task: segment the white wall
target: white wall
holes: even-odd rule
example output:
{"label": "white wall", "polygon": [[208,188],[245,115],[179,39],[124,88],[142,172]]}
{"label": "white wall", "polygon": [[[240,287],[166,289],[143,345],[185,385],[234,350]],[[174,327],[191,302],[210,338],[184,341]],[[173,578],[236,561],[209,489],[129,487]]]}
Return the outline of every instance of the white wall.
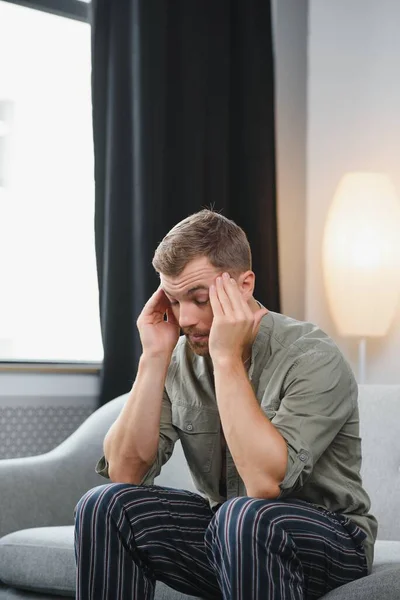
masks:
{"label": "white wall", "polygon": [[[356,368],[356,342],[338,338],[329,313],[323,286],[321,263],[321,248],[324,223],[338,181],[345,172],[355,170],[386,171],[392,179],[400,196],[400,37],[399,33],[400,15],[400,0],[309,0],[308,122],[307,169],[306,300],[306,318],[317,323],[335,339]],[[367,383],[400,383],[400,310],[399,306],[390,334],[385,339],[368,342]]]}
{"label": "white wall", "polygon": [[308,0],[273,0],[273,21],[275,56],[276,129],[277,191],[278,236],[281,303],[281,312],[301,320],[305,317],[305,296],[304,292],[305,266],[306,191],[307,75],[307,10]]}

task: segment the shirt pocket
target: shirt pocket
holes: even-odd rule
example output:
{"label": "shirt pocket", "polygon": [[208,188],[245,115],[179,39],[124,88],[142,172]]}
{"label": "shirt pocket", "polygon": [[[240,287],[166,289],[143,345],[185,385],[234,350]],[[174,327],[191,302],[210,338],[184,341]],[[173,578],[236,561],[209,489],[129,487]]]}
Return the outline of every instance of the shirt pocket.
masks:
{"label": "shirt pocket", "polygon": [[193,474],[199,473],[206,473],[210,471],[216,446],[217,440],[220,434],[220,423],[218,411],[205,411],[204,409],[172,405],[172,423],[179,436],[188,465]]}

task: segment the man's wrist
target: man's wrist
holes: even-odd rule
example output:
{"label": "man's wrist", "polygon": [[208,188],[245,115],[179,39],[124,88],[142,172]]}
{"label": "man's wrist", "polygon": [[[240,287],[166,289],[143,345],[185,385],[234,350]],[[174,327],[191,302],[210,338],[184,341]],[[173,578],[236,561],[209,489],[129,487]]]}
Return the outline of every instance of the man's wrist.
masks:
{"label": "man's wrist", "polygon": [[144,351],[141,356],[140,360],[140,364],[144,366],[150,365],[153,367],[168,368],[171,360],[172,353]]}
{"label": "man's wrist", "polygon": [[236,370],[240,369],[240,370],[244,369],[244,365],[241,356],[236,356],[228,355],[226,356],[221,356],[216,358],[212,358],[213,365],[214,369],[214,373],[216,370],[221,371],[229,371]]}

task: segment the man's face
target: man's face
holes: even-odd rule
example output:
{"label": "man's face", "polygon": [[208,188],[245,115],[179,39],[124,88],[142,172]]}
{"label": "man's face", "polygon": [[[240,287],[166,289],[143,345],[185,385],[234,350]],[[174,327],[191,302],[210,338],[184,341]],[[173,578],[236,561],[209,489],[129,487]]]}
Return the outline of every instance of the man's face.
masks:
{"label": "man's face", "polygon": [[213,318],[213,314],[209,299],[209,288],[215,281],[217,276],[221,275],[221,271],[212,266],[206,257],[201,257],[192,260],[178,277],[168,277],[160,273],[161,285],[171,304],[174,315],[185,335],[193,351],[197,354],[203,356],[208,354],[208,340]]}

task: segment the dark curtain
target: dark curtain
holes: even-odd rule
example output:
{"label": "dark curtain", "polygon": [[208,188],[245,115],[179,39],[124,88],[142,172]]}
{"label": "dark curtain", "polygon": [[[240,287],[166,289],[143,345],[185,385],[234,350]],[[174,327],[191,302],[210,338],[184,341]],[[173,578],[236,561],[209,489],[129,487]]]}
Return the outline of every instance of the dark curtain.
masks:
{"label": "dark curtain", "polygon": [[159,284],[151,263],[156,246],[175,223],[204,207],[212,206],[236,222],[246,231],[252,248],[256,281],[256,297],[271,310],[279,311],[274,129],[274,80],[270,1],[264,0],[92,0],[92,76],[96,195],[95,200],[95,228],[101,323],[104,351],[100,399],[101,404],[129,390],[135,377],[141,346],[135,322],[144,304]]}

